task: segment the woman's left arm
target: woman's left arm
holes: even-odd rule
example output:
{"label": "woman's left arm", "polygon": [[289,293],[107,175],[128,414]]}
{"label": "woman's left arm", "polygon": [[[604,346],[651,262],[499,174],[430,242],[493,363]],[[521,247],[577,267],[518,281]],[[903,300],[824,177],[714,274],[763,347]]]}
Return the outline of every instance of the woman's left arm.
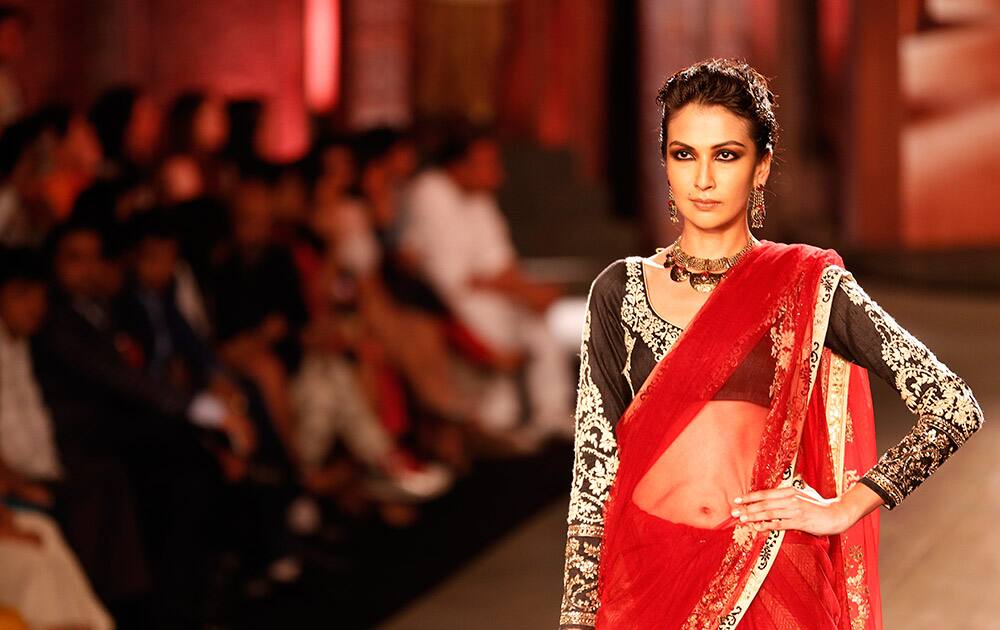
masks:
{"label": "woman's left arm", "polygon": [[983,424],[983,412],[969,386],[872,299],[849,274],[840,283],[832,304],[827,344],[833,351],[876,374],[896,390],[906,406],[917,418],[913,427],[898,443],[887,451],[860,481],[880,496],[890,511],[912,492],[967,440]]}
{"label": "woman's left arm", "polygon": [[838,533],[881,504],[891,510],[922,483],[983,424],[983,412],[969,386],[873,300],[851,276],[845,272],[834,295],[825,344],[839,355],[873,372],[897,391],[906,406],[917,418],[912,428],[896,445],[889,449],[855,486],[836,499],[825,499],[809,489],[784,488],[754,492],[734,500],[734,515],[743,516],[759,528],[786,528],[801,529],[816,534]]}

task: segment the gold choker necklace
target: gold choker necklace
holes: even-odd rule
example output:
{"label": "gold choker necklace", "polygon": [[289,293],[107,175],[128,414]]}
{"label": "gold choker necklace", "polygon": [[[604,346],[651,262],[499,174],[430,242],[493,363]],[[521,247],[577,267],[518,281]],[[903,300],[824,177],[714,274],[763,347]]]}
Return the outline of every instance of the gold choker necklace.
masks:
{"label": "gold choker necklace", "polygon": [[686,253],[680,247],[680,236],[668,249],[664,263],[664,267],[670,267],[669,276],[676,282],[688,281],[692,288],[700,292],[710,292],[715,288],[730,269],[748,252],[756,245],[752,237],[742,249],[732,256],[717,258],[699,258]]}

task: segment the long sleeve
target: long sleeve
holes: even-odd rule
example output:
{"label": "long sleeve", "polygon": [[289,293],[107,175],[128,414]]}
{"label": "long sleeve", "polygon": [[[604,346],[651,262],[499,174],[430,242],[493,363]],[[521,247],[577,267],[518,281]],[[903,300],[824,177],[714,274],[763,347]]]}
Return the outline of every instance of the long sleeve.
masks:
{"label": "long sleeve", "polygon": [[860,481],[879,495],[888,509],[892,509],[914,490],[966,441],[983,423],[983,413],[969,386],[942,362],[922,343],[902,327],[869,296],[851,276],[845,275],[834,296],[826,344],[835,352],[874,373],[896,390],[906,406],[917,418],[913,427],[898,443],[882,455],[876,464]]}
{"label": "long sleeve", "polygon": [[82,319],[71,314],[70,307],[63,307],[50,313],[50,322],[36,338],[36,348],[42,356],[42,364],[61,366],[57,373],[73,382],[60,385],[89,390],[90,394],[105,396],[147,409],[166,417],[185,417],[191,398],[157,383],[138,370],[131,367],[121,359],[114,347],[110,334],[106,335],[92,328],[86,328]]}
{"label": "long sleeve", "polygon": [[626,355],[624,336],[620,321],[620,288],[615,289],[615,274],[610,265],[591,285],[581,343],[578,393],[575,411],[575,430],[573,476],[567,522],[568,526],[565,560],[564,584],[559,628],[593,628],[598,607],[597,580],[604,527],[603,508],[618,467],[618,458],[614,427],[631,398],[622,370]]}

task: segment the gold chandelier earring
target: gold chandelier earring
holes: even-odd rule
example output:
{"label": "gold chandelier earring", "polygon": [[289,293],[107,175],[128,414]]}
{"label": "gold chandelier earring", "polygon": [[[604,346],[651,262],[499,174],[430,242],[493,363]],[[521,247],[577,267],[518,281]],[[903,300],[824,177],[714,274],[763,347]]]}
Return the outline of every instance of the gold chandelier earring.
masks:
{"label": "gold chandelier earring", "polygon": [[750,198],[751,211],[750,211],[751,227],[755,229],[762,228],[766,217],[766,211],[764,203],[763,187],[755,187],[752,192]]}
{"label": "gold chandelier earring", "polygon": [[670,221],[676,224],[679,223],[678,211],[674,196],[671,188],[668,183],[668,213]]}

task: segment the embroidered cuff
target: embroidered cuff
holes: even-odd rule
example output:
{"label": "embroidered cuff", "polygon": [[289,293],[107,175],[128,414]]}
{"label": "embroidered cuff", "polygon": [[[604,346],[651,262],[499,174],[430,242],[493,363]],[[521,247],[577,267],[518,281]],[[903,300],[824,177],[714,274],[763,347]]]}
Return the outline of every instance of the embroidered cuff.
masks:
{"label": "embroidered cuff", "polygon": [[879,478],[887,486],[891,487],[886,478],[875,471],[872,471],[858,481],[863,484],[877,494],[883,500],[884,506],[887,510],[891,510],[899,503],[894,499],[892,494],[880,485],[873,477]]}
{"label": "embroidered cuff", "polygon": [[564,612],[560,614],[559,626],[560,630],[567,628],[594,628],[596,617],[595,613],[583,612]]}

